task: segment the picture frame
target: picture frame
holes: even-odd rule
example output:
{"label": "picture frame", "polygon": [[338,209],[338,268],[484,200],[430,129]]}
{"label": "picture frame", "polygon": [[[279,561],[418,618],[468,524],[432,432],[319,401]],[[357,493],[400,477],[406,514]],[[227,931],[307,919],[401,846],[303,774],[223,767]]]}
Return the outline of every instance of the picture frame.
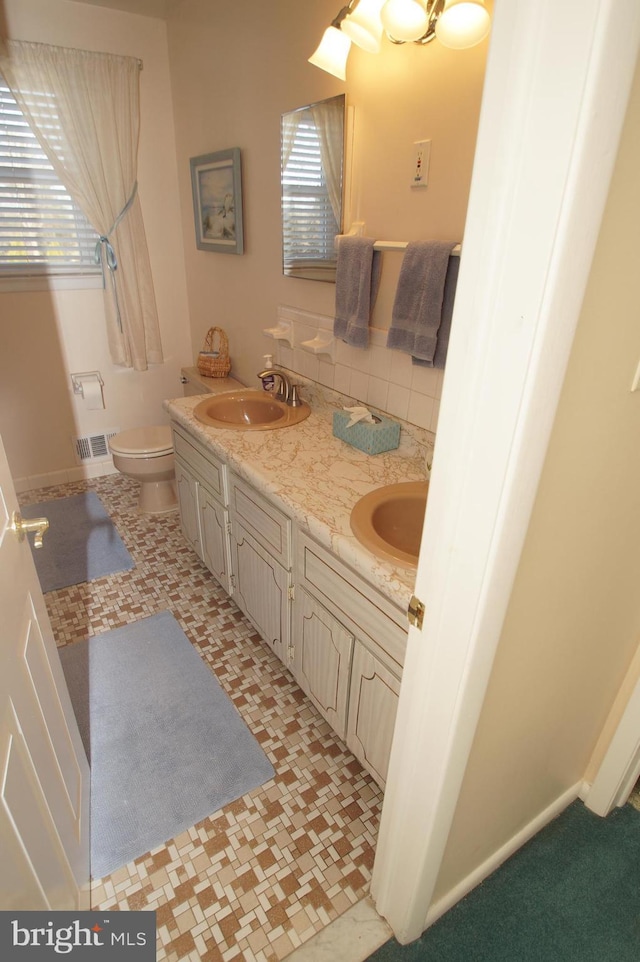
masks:
{"label": "picture frame", "polygon": [[244,249],[241,171],[241,150],[236,147],[196,157],[190,159],[196,241],[196,245],[199,250],[221,253],[242,254]]}

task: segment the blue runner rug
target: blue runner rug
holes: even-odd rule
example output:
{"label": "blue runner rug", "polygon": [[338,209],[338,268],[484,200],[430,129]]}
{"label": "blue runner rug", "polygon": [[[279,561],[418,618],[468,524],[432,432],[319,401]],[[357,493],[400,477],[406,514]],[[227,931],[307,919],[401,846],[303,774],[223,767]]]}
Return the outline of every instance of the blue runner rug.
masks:
{"label": "blue runner rug", "polygon": [[23,517],[30,519],[43,516],[49,519],[49,529],[45,532],[42,547],[35,550],[31,537],[32,554],[42,589],[44,593],[57,589],[93,580],[134,567],[134,563],[114,525],[95,492],[86,492],[78,495],[27,505],[20,509]]}
{"label": "blue runner rug", "polygon": [[91,767],[91,869],[93,878],[101,878],[161,844],[274,777],[273,767],[208,666],[197,653],[170,612],[166,611],[59,650],[77,720]]}

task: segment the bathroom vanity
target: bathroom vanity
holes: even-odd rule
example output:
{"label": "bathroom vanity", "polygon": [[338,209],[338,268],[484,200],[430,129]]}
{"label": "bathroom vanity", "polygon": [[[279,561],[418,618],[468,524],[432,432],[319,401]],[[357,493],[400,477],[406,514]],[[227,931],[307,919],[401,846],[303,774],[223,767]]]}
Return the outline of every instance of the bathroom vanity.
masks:
{"label": "bathroom vanity", "polygon": [[424,478],[424,446],[409,433],[397,451],[371,457],[332,437],[331,416],[336,407],[314,397],[311,414],[304,422],[284,429],[258,432],[217,429],[202,425],[192,414],[199,397],[165,402],[172,418],[178,491],[183,534],[206,566],[243,612],[347,746],[382,787],[385,782],[407,637],[407,605],[413,589],[414,572],[376,558],[356,541],[349,528],[349,514],[358,498],[381,484]]}

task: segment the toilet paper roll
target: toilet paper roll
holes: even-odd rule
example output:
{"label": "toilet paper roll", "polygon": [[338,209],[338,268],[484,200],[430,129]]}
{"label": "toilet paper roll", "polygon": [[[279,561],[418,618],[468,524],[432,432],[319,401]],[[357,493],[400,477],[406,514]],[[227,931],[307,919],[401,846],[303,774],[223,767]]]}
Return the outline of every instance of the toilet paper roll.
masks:
{"label": "toilet paper roll", "polygon": [[89,410],[94,410],[103,409],[105,408],[102,390],[102,386],[97,378],[92,379],[83,379],[82,384],[82,395],[85,403],[85,407]]}

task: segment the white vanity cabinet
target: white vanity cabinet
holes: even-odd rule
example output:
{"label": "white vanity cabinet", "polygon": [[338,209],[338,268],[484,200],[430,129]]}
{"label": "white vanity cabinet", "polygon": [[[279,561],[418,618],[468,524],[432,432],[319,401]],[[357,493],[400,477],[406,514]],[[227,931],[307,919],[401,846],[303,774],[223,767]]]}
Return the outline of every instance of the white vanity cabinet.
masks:
{"label": "white vanity cabinet", "polygon": [[174,425],[173,428],[176,480],[182,530],[185,537],[197,554],[228,594],[232,592],[229,540],[228,536],[229,518],[226,499],[225,466],[215,455],[204,449],[193,439]]}
{"label": "white vanity cabinet", "polygon": [[231,526],[231,553],[233,598],[280,660],[287,666],[289,657],[292,585],[291,566],[291,520],[253,488],[233,473],[229,471],[229,487]]}
{"label": "white vanity cabinet", "polygon": [[346,739],[347,713],[350,673],[354,642],[354,636],[304,588],[297,585],[294,608],[293,636],[291,669],[298,683],[340,737]]}
{"label": "white vanity cabinet", "polygon": [[298,682],[362,764],[383,788],[385,783],[393,733],[407,636],[406,615],[371,586],[305,533],[298,531],[295,562],[296,592],[294,608],[291,668]]}
{"label": "white vanity cabinet", "polygon": [[175,475],[182,534],[202,561],[202,551],[199,520],[198,515],[198,487],[199,483],[187,464],[176,456],[175,461]]}
{"label": "white vanity cabinet", "polygon": [[291,518],[180,426],[173,424],[175,460],[182,529],[186,539],[284,665],[290,669],[302,689],[379,785],[385,786],[407,638],[406,613],[302,530],[293,531]]}
{"label": "white vanity cabinet", "polygon": [[390,755],[400,688],[400,677],[395,670],[391,670],[360,641],[355,641],[350,686],[350,705],[346,738],[347,745],[383,788],[385,783]]}

